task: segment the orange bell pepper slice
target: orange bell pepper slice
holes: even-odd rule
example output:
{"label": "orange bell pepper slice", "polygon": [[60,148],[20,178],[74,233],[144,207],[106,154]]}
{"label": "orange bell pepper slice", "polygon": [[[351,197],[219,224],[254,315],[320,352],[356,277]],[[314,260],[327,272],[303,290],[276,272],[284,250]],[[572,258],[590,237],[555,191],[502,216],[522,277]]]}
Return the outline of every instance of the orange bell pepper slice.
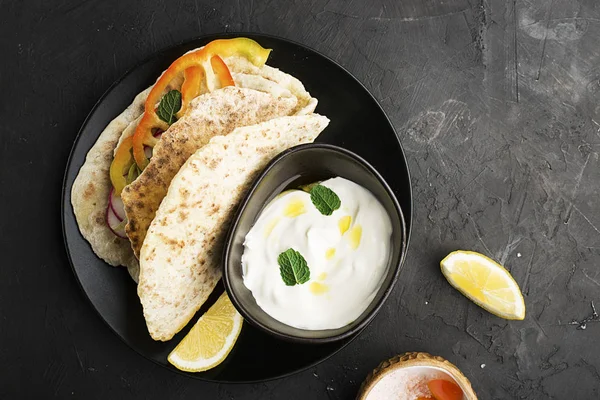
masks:
{"label": "orange bell pepper slice", "polygon": [[126,172],[134,161],[142,171],[149,162],[144,151],[145,146],[154,147],[159,139],[153,135],[159,130],[166,131],[169,125],[158,117],[156,109],[163,95],[167,92],[172,81],[183,74],[183,83],[181,87],[182,106],[176,116],[179,118],[185,114],[191,100],[198,96],[202,90],[202,83],[207,77],[207,68],[211,69],[222,87],[235,85],[232,75],[221,57],[238,56],[244,57],[257,66],[263,66],[272,50],[261,47],[256,41],[246,38],[216,40],[209,43],[203,48],[184,55],[174,62],[170,66],[157,81],[147,97],[144,114],[137,127],[133,136],[123,141],[121,145],[117,150],[110,171],[110,176],[116,195],[120,196],[121,191],[127,185]]}
{"label": "orange bell pepper slice", "polygon": [[184,71],[184,81],[181,88],[182,102],[182,107],[176,115],[178,119],[184,115],[191,100],[198,96],[200,94],[202,82],[205,77],[204,69],[200,66],[196,66],[188,68]]}
{"label": "orange bell pepper slice", "polygon": [[[206,69],[209,65],[217,65],[216,73],[219,78],[226,75],[230,78],[230,73],[224,74],[219,72],[225,64],[220,57],[243,56],[256,65],[260,66],[264,65],[271,50],[262,48],[257,42],[247,38],[236,38],[234,39],[221,39],[210,42],[203,48],[184,55],[175,61],[163,74],[158,80],[149,94],[145,104],[145,112],[134,134],[133,147],[133,154],[136,162],[142,170],[149,164],[144,152],[144,145],[153,147],[156,141],[152,134],[155,128],[166,130],[165,123],[158,118],[155,110],[169,84],[187,69],[191,67],[202,67]],[[182,94],[182,109],[187,108],[188,104],[184,103]],[[191,96],[186,96],[189,102]],[[213,56],[221,56],[216,58]]]}
{"label": "orange bell pepper slice", "polygon": [[[184,73],[184,80],[181,88],[182,100],[182,106],[180,110],[176,115],[179,120],[187,111],[190,101],[197,97],[201,91],[202,81],[207,78],[204,68],[200,66],[196,66],[185,69]],[[210,59],[211,67],[220,84],[220,88],[227,86],[235,86],[235,83],[231,74],[227,66],[220,56],[216,55]]]}
{"label": "orange bell pepper slice", "polygon": [[211,58],[211,66],[221,85],[221,87],[231,86],[235,86],[235,83],[229,69],[225,63],[222,58],[216,55]]}

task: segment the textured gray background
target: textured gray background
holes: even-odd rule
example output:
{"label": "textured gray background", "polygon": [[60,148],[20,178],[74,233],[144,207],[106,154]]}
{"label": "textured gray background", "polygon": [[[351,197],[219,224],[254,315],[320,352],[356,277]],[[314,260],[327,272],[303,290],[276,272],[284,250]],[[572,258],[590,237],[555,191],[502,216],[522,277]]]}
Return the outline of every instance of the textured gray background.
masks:
{"label": "textured gray background", "polygon": [[[0,270],[0,398],[79,398],[352,399],[366,374],[381,361],[403,351],[426,351],[446,357],[465,371],[481,399],[598,399],[600,384],[599,323],[576,324],[592,314],[591,302],[600,302],[600,216],[598,212],[600,124],[600,4],[597,0],[509,1],[500,0],[312,1],[172,1],[125,2],[108,1],[0,1],[1,115],[0,178],[2,207],[7,217],[0,219],[2,262]],[[129,68],[156,51],[202,34],[227,31],[251,31],[278,35],[304,43],[338,61],[368,87],[383,106],[398,131],[409,160],[415,195],[415,214],[410,252],[398,286],[378,317],[359,339],[324,364],[287,379],[259,385],[218,385],[189,380],[150,363],[124,345],[95,314],[79,290],[64,253],[59,222],[60,185],[68,153],[79,126],[102,93]],[[524,291],[528,313],[524,322],[507,322],[484,312],[450,287],[439,272],[438,262],[447,252],[459,248],[479,250],[506,264]]]}

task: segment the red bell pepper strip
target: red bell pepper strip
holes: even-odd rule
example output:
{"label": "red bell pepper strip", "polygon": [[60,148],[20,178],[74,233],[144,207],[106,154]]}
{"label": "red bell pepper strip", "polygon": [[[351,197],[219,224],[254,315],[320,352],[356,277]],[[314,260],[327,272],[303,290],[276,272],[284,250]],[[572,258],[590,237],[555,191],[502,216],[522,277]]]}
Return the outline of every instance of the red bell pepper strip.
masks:
{"label": "red bell pepper strip", "polygon": [[[223,39],[212,41],[203,48],[184,55],[175,61],[160,77],[149,94],[145,104],[145,112],[135,132],[133,142],[133,155],[138,166],[143,170],[148,163],[144,150],[144,145],[153,147],[156,142],[152,134],[153,129],[159,128],[166,130],[165,123],[158,118],[155,110],[169,84],[187,69],[191,67],[204,67],[210,61],[211,65],[217,65],[219,69],[225,64],[219,65],[220,57],[213,61],[214,56],[228,57],[236,55],[245,57],[254,64],[258,66],[264,65],[271,50],[262,48],[259,44],[249,38],[237,38],[233,39]],[[182,95],[182,108],[186,109],[188,104],[183,102]],[[217,76],[223,75],[217,71]]]}

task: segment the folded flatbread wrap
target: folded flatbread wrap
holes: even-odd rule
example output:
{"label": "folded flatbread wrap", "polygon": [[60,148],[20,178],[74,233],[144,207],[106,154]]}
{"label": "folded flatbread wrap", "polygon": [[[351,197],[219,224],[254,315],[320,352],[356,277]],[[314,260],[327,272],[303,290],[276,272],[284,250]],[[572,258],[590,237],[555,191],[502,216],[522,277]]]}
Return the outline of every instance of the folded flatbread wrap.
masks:
{"label": "folded flatbread wrap", "polygon": [[312,142],[329,123],[328,118],[315,114],[281,117],[256,125],[238,128],[228,135],[215,137],[191,156],[173,179],[149,229],[140,252],[140,270],[138,290],[149,332],[155,340],[169,340],[188,323],[210,294],[221,276],[221,251],[223,239],[236,206],[262,168],[277,154],[295,145]]}

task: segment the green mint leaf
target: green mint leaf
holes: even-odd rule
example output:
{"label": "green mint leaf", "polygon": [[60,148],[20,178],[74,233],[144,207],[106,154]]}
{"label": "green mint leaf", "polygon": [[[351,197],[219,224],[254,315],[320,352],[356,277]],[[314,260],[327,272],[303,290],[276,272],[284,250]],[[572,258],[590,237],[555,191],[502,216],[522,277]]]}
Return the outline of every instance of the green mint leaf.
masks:
{"label": "green mint leaf", "polygon": [[161,120],[165,121],[170,125],[177,120],[176,113],[181,109],[182,103],[181,93],[177,90],[171,90],[163,96],[160,102],[157,110],[157,114]]}
{"label": "green mint leaf", "polygon": [[310,197],[312,202],[321,214],[329,216],[336,210],[340,208],[341,202],[339,198],[335,192],[325,186],[319,184],[313,187],[310,191]]}
{"label": "green mint leaf", "polygon": [[288,286],[293,286],[297,284],[303,284],[310,280],[310,271],[306,261],[300,253],[291,248],[278,255],[278,263],[280,267],[280,273],[284,283]]}

